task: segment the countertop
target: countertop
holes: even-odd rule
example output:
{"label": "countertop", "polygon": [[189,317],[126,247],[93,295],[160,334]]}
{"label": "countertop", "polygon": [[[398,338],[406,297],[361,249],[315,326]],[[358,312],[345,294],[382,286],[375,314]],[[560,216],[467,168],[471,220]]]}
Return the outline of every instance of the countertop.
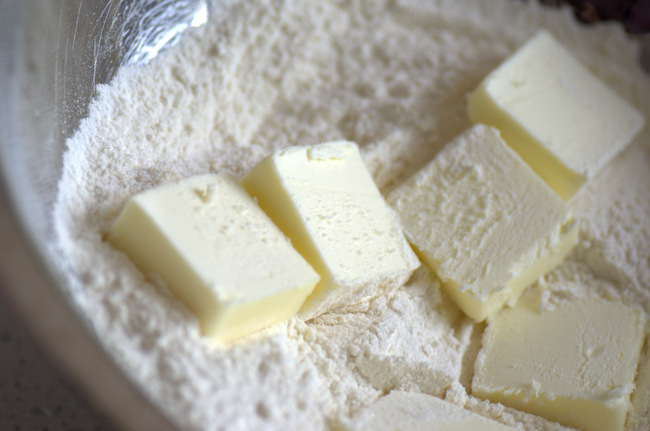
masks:
{"label": "countertop", "polygon": [[40,350],[30,338],[7,304],[0,304],[0,430],[13,431],[117,431],[85,401],[83,394],[75,389]]}

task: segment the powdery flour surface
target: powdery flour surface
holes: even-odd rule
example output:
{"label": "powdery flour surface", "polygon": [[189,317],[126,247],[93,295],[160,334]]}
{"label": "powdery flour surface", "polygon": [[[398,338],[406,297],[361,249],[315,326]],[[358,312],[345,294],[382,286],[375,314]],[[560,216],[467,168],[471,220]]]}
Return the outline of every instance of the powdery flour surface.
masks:
{"label": "powdery flour surface", "polygon": [[[385,194],[429,161],[445,143],[469,126],[464,96],[492,69],[542,27],[549,29],[584,63],[650,119],[650,81],[637,66],[637,49],[614,24],[588,28],[577,25],[568,11],[545,10],[533,3],[502,1],[466,1],[311,2],[279,0],[218,7],[212,21],[147,66],[122,68],[109,85],[101,86],[88,116],[68,143],[54,216],[58,249],[70,281],[70,293],[118,363],[185,430],[288,429],[324,429],[393,389],[428,393],[500,421],[528,430],[561,430],[562,426],[467,395],[484,326],[471,323],[441,291],[432,274],[423,267],[392,297],[381,297],[352,309],[330,313],[309,322],[293,319],[246,338],[230,348],[213,346],[200,337],[196,321],[154,276],[141,274],[126,257],[101,240],[129,197],[141,190],[195,174],[227,171],[239,177],[275,148],[341,139],[356,141],[380,189]],[[574,296],[599,296],[639,304],[650,315],[650,131],[647,125],[637,140],[569,203],[580,219],[582,230],[579,247],[563,264],[537,284],[549,288],[548,302]],[[650,429],[650,351],[645,347],[626,430]]]}

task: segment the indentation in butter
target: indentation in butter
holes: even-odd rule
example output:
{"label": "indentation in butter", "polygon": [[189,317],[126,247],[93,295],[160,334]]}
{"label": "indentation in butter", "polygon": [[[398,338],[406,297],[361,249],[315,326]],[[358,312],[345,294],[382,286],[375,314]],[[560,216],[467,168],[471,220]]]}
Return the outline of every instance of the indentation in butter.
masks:
{"label": "indentation in butter", "polygon": [[195,187],[193,190],[194,192],[199,198],[203,203],[208,203],[212,200],[214,193],[214,185],[210,184],[206,184],[205,186],[201,187]]}
{"label": "indentation in butter", "polygon": [[314,146],[307,149],[306,153],[308,160],[317,161],[341,161],[345,156],[343,152],[339,149],[334,146]]}

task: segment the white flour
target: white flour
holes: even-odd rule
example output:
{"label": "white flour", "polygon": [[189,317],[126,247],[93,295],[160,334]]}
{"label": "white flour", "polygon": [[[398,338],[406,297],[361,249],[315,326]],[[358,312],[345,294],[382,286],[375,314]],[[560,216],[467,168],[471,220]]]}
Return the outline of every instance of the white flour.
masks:
{"label": "white flour", "polygon": [[[108,86],[101,86],[88,116],[68,144],[54,217],[59,248],[69,273],[71,292],[116,360],[185,430],[252,429],[327,429],[332,421],[356,411],[392,389],[425,392],[526,430],[559,430],[565,428],[524,413],[476,399],[467,394],[483,325],[472,324],[443,293],[428,270],[422,269],[392,298],[381,297],[352,310],[327,314],[307,323],[294,319],[254,335],[230,348],[213,347],[200,337],[195,319],[159,284],[145,278],[124,255],[101,241],[128,197],[144,189],[190,175],[226,171],[239,177],[275,148],[338,139],[356,140],[379,187],[386,193],[429,161],[445,143],[469,126],[464,98],[492,68],[542,27],[547,28],[583,62],[650,119],[650,80],[637,68],[637,51],[616,25],[604,25],[587,29],[576,24],[568,11],[547,11],[532,3],[500,1],[460,1],[313,2],[277,0],[227,6],[183,43],[147,66],[122,69]],[[569,203],[583,224],[579,248],[561,266],[539,282],[553,289],[550,299],[573,295],[595,295],[640,304],[650,316],[650,129],[648,125],[634,143]],[[627,430],[650,429],[650,350],[644,350]]]}

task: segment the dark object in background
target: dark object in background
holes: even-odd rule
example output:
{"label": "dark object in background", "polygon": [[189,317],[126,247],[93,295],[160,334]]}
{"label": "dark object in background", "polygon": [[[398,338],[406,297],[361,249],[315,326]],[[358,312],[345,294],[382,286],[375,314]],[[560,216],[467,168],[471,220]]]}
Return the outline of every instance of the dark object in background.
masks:
{"label": "dark object in background", "polygon": [[584,23],[593,23],[602,21],[613,20],[621,22],[628,33],[635,34],[641,34],[650,33],[650,0],[541,0],[542,3],[553,5],[569,4],[573,9],[577,18]]}

